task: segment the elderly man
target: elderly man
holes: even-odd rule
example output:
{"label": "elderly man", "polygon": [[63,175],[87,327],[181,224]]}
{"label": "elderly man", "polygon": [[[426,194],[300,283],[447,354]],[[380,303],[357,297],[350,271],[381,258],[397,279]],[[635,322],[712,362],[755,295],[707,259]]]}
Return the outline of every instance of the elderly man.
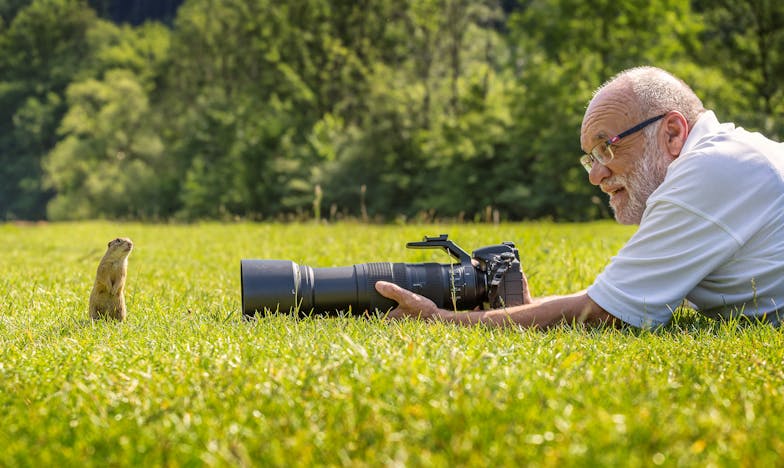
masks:
{"label": "elderly man", "polygon": [[589,173],[589,181],[607,193],[618,223],[639,224],[639,229],[586,291],[534,301],[527,297],[525,305],[488,311],[454,312],[439,309],[431,301],[385,281],[376,284],[379,293],[399,303],[389,316],[429,318],[464,324],[485,323],[495,325],[514,324],[545,327],[559,322],[624,323],[637,327],[651,327],[666,323],[685,298],[708,317],[748,316],[778,325],[784,314],[784,145],[728,123],[720,123],[686,84],[661,69],[642,66],[622,72],[598,89],[586,110],[581,129],[581,145],[586,154],[579,160]]}

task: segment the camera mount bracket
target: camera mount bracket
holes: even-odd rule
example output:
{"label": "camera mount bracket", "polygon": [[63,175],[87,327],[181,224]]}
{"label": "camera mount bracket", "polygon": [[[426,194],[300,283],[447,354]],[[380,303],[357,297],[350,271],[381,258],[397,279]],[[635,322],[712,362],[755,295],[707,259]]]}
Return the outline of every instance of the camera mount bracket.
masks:
{"label": "camera mount bracket", "polygon": [[449,240],[447,234],[441,234],[440,236],[434,237],[425,236],[423,242],[410,242],[406,244],[407,248],[417,249],[436,248],[442,248],[450,255],[459,261],[463,265],[472,265],[472,260],[470,255],[451,240]]}

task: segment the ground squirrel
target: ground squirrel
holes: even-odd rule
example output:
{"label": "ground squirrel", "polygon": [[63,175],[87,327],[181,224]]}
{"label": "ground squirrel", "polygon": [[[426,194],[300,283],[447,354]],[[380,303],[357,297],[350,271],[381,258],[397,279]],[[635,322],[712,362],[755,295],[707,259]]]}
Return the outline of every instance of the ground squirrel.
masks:
{"label": "ground squirrel", "polygon": [[133,247],[132,241],[127,238],[117,238],[109,242],[107,251],[100,262],[97,271],[95,283],[90,296],[89,303],[90,317],[94,320],[104,318],[110,318],[122,321],[126,318],[127,312],[123,293],[127,274],[127,259]]}

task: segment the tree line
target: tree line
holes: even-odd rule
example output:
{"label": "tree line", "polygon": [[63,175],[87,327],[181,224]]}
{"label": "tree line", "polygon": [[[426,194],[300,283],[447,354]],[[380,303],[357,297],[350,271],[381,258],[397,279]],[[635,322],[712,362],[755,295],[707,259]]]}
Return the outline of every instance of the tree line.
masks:
{"label": "tree line", "polygon": [[780,140],[783,134],[784,3],[771,0],[334,0],[185,0],[170,23],[148,21],[136,26],[103,20],[86,0],[0,0],[0,220],[101,218],[150,220],[324,218],[353,217],[374,220],[449,219],[482,220],[489,218],[585,220],[608,216],[604,200],[578,164],[580,120],[594,88],[623,68],[648,64],[668,69],[688,82],[721,120],[730,120]]}

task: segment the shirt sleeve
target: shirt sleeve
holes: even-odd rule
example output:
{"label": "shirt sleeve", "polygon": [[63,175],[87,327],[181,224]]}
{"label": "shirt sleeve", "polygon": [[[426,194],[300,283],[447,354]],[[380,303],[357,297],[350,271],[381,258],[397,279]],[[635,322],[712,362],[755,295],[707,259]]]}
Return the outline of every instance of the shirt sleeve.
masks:
{"label": "shirt sleeve", "polygon": [[648,207],[639,229],[589,288],[587,292],[590,298],[612,315],[629,324],[638,327],[653,327],[669,322],[674,311],[691,290],[717,267],[730,259],[739,248],[738,241],[719,224],[696,211],[669,201],[658,201]]}

